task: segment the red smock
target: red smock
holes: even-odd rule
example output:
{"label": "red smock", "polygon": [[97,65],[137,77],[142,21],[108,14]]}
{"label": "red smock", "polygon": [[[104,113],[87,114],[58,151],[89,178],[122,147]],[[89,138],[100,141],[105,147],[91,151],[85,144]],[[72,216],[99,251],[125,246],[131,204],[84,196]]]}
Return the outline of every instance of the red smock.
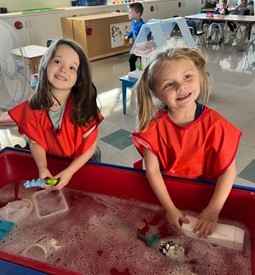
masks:
{"label": "red smock", "polygon": [[[74,124],[71,120],[73,111],[73,103],[72,99],[68,99],[66,104],[61,123],[60,129],[56,130],[51,120],[47,111],[43,110],[32,110],[29,105],[28,101],[23,102],[9,110],[9,114],[18,126],[19,134],[24,134],[39,144],[47,153],[62,157],[75,158],[81,155],[89,149],[97,138],[98,132],[98,124],[103,120],[103,116],[99,113],[100,122],[93,120],[87,127]],[[83,135],[95,126],[95,128],[84,140]]]}
{"label": "red smock", "polygon": [[145,147],[150,149],[157,157],[160,164],[160,168],[162,172],[169,175],[190,178],[199,178],[211,180],[216,180],[230,166],[234,159],[237,151],[239,142],[242,132],[234,126],[215,111],[206,106],[200,117],[185,127],[180,127],[173,122],[165,111],[159,111],[157,120],[150,123],[149,127],[145,131],[139,132],[134,132],[131,136],[132,141],[142,156]]}

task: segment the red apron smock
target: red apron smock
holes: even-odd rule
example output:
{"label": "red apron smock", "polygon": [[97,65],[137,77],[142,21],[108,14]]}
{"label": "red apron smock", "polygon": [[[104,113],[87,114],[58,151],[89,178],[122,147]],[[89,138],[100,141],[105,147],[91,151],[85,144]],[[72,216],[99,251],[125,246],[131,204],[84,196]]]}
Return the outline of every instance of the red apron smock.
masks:
{"label": "red apron smock", "polygon": [[[60,128],[57,132],[49,116],[48,111],[42,110],[32,110],[29,105],[29,101],[23,102],[9,110],[9,114],[18,126],[19,134],[24,134],[39,144],[47,153],[62,157],[75,158],[81,155],[88,150],[97,138],[98,132],[98,124],[103,120],[103,116],[99,113],[100,122],[93,120],[87,127],[74,124],[71,120],[73,111],[73,103],[72,99],[68,99],[65,108]],[[83,135],[93,127],[95,128],[84,140]]]}
{"label": "red apron smock", "polygon": [[216,180],[230,165],[233,161],[237,152],[239,142],[242,132],[234,126],[218,113],[210,108],[205,107],[204,111],[195,121],[184,127],[180,127],[173,122],[165,111],[159,111],[157,120],[150,123],[149,127],[145,131],[133,133],[130,138],[142,156],[145,147],[150,149],[157,157],[159,161],[161,171],[169,175],[190,178],[201,178],[209,180]]}

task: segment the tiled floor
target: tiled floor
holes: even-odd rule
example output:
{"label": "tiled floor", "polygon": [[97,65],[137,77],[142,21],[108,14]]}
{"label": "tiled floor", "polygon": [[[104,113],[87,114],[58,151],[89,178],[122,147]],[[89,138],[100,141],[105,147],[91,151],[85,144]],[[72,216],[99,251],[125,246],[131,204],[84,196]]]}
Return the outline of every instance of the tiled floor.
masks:
{"label": "tiled floor", "polygon": [[[213,87],[212,92],[208,106],[214,108],[239,128],[243,131],[243,133],[237,157],[237,162],[238,176],[236,179],[236,184],[251,186],[255,186],[255,81],[255,54],[250,46],[248,58],[242,50],[240,44],[235,47],[231,46],[233,41],[231,37],[222,47],[215,44],[209,45],[207,50],[204,50],[208,64],[208,70],[213,80]],[[131,167],[139,155],[129,139],[129,135],[135,129],[136,121],[136,106],[135,93],[129,90],[127,94],[127,115],[123,115],[122,110],[122,101],[119,77],[127,74],[129,69],[128,62],[129,53],[124,54],[91,62],[93,77],[99,93],[99,100],[105,120],[101,123],[98,143],[102,153],[102,162],[127,166]],[[17,140],[22,142],[18,136],[15,128],[0,129],[1,146],[3,147],[9,144],[12,146]]]}

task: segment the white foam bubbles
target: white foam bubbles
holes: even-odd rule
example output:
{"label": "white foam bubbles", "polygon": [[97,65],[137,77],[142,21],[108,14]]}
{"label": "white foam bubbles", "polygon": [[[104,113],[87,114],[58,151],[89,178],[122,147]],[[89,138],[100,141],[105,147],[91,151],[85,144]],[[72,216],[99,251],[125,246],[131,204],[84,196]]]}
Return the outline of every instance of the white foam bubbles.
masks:
{"label": "white foam bubbles", "polygon": [[[251,246],[248,230],[241,224],[229,221],[234,225],[244,228],[245,232],[244,250],[240,252],[213,245],[209,243],[185,237],[171,236],[166,236],[149,247],[137,236],[138,229],[146,229],[146,235],[150,236],[158,232],[165,220],[164,212],[160,206],[102,195],[82,192],[65,188],[63,192],[69,208],[67,212],[43,219],[39,219],[34,211],[26,220],[19,222],[7,237],[4,242],[0,244],[0,249],[20,255],[28,245],[39,242],[43,238],[47,237],[55,239],[61,247],[45,261],[51,264],[77,271],[83,274],[112,274],[116,271],[122,272],[126,271],[126,274],[155,274],[190,275],[194,274],[205,275],[223,274],[240,275],[251,275],[250,254]],[[175,243],[184,247],[185,251],[185,263],[179,263],[163,256],[159,251],[159,243],[163,240],[171,240]],[[14,185],[10,184],[0,190],[0,198],[12,199]],[[25,189],[20,183],[19,190],[19,197],[31,199],[33,193],[40,189]]]}

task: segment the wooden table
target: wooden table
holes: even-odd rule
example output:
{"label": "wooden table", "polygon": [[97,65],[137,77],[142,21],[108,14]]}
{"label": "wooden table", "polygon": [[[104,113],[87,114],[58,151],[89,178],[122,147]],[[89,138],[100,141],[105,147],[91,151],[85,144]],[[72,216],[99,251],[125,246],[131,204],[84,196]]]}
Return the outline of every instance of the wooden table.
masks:
{"label": "wooden table", "polygon": [[234,14],[225,15],[213,14],[213,16],[209,16],[205,13],[201,13],[197,14],[185,16],[185,19],[196,20],[202,21],[223,22],[227,23],[228,22],[233,22],[247,24],[246,29],[248,30],[249,27],[249,33],[247,46],[247,48],[249,43],[250,45],[250,37],[251,37],[250,33],[252,29],[252,26],[255,22],[255,16],[241,15],[232,15]]}
{"label": "wooden table", "polygon": [[[241,24],[246,24],[246,25],[245,29],[249,31],[248,36],[248,40],[246,46],[244,50],[246,60],[248,60],[248,56],[249,48],[252,46],[254,50],[255,46],[255,39],[251,37],[251,34],[252,26],[255,22],[255,16],[243,15],[235,15],[231,14],[227,15],[223,15],[213,14],[213,16],[209,16],[208,17],[206,13],[201,13],[197,14],[185,16],[185,19],[190,20],[198,20],[202,22],[205,21],[211,21],[215,22],[219,21],[220,22],[224,21],[227,26],[227,22],[235,22]],[[246,32],[242,32],[242,37],[244,37],[245,33]]]}
{"label": "wooden table", "polygon": [[185,16],[185,19],[198,20],[205,21],[222,21],[227,22],[229,21],[241,23],[247,23],[254,24],[255,22],[255,16],[241,15],[235,15],[231,14],[227,15],[223,15],[213,14],[213,16],[207,16],[207,14],[205,13],[201,13],[197,14]]}
{"label": "wooden table", "polygon": [[[201,8],[201,13],[206,13],[208,12],[211,13],[209,12],[214,13],[216,11],[217,7],[213,7],[215,8]],[[235,6],[233,5],[228,5],[228,8],[226,9],[228,9],[230,13],[235,11]]]}
{"label": "wooden table", "polygon": [[214,13],[216,8],[201,8],[201,13],[211,12]]}

